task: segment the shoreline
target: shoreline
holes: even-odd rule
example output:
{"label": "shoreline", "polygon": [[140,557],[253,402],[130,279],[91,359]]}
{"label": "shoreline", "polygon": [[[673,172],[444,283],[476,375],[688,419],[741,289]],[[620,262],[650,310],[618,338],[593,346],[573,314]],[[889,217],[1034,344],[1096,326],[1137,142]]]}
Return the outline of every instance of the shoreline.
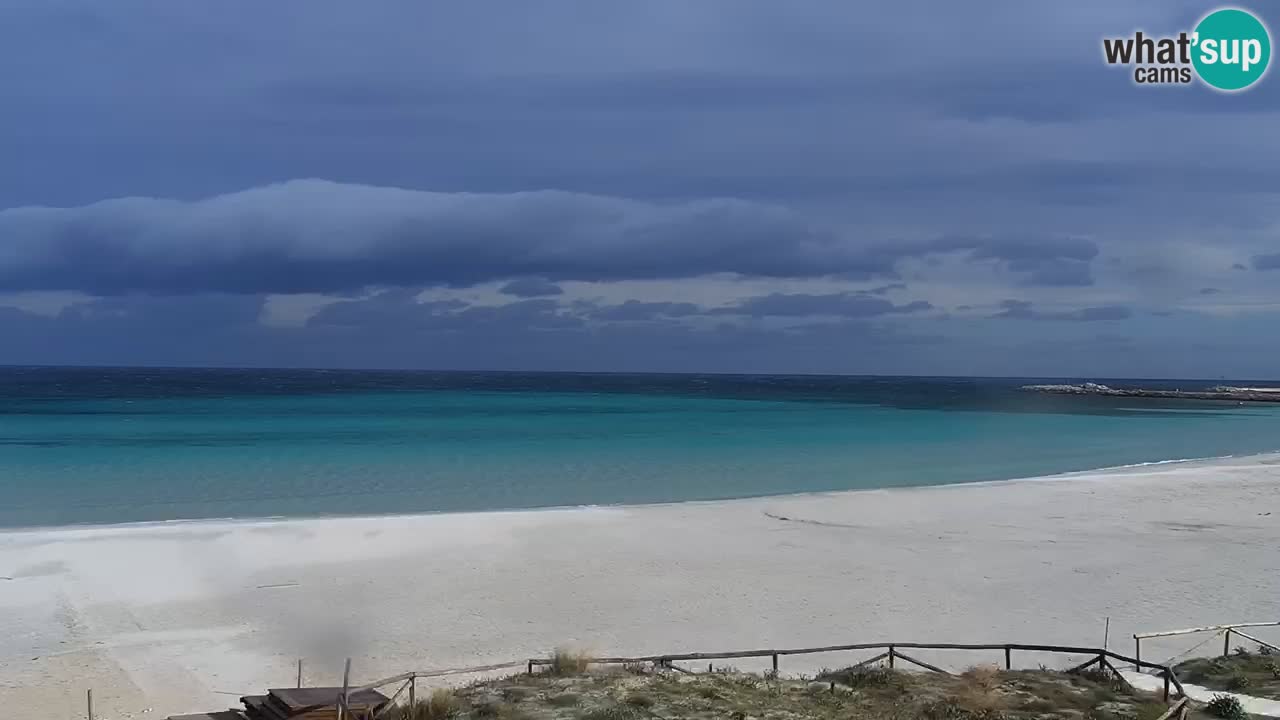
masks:
{"label": "shoreline", "polygon": [[[1023,479],[668,504],[487,512],[81,526],[0,533],[0,588],[1,702],[62,716],[83,712],[84,691],[92,687],[101,717],[140,719],[233,706],[238,696],[292,684],[301,657],[308,684],[340,684],[343,657],[353,657],[353,681],[362,682],[406,671],[478,665],[544,655],[557,646],[620,655],[880,641],[1097,644],[1107,617],[1117,646],[1129,633],[1280,615],[1280,454],[1193,460]],[[787,672],[810,672],[857,658],[836,654],[788,661]],[[1187,648],[1173,640],[1144,642],[1143,655],[1156,662]],[[959,668],[991,657],[950,655],[920,659]]]}
{"label": "shoreline", "polygon": [[77,530],[184,527],[208,524],[222,525],[352,519],[410,518],[448,516],[475,516],[596,510],[657,508],[690,505],[725,504],[758,501],[773,498],[794,498],[819,497],[848,494],[962,487],[978,487],[1007,484],[1064,480],[1093,475],[1118,477],[1143,468],[1217,463],[1230,460],[1263,462],[1268,459],[1280,460],[1280,449],[1268,452],[1159,460],[1061,472],[1044,475],[946,483],[794,492],[722,498],[679,500],[641,503],[613,503],[499,508],[476,510],[450,510],[377,513],[206,517],[114,522],[92,522],[57,525],[0,526],[0,535]]}

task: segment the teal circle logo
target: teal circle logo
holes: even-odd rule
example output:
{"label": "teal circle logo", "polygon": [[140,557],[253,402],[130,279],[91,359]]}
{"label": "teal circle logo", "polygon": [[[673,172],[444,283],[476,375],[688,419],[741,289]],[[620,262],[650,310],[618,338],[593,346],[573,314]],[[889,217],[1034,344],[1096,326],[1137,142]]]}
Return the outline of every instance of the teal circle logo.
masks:
{"label": "teal circle logo", "polygon": [[1266,73],[1271,53],[1271,40],[1266,26],[1250,12],[1234,8],[1223,8],[1215,11],[1204,17],[1195,28],[1193,39],[1194,48],[1192,60],[1198,76],[1207,84],[1221,91],[1238,91],[1253,85]]}

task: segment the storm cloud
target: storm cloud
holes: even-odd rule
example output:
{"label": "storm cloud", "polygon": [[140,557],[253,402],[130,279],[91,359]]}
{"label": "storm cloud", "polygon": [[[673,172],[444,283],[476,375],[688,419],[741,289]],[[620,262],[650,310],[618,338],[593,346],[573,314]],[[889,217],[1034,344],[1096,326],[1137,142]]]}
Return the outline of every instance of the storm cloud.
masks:
{"label": "storm cloud", "polygon": [[721,273],[773,278],[840,276],[850,280],[896,276],[896,264],[904,258],[960,252],[974,262],[996,261],[1036,285],[1088,284],[1088,263],[1099,251],[1091,241],[1053,238],[945,238],[921,242],[855,242],[781,207],[733,199],[699,200],[670,204],[552,191],[500,194],[440,193],[300,180],[190,202],[150,198],[122,198],[74,208],[23,207],[0,211],[0,236],[7,237],[7,251],[0,259],[0,291],[71,290],[97,295],[136,293],[343,293],[375,286],[469,285],[515,277],[501,292],[526,298],[558,294],[553,280],[679,279]]}
{"label": "storm cloud", "polygon": [[7,251],[0,259],[0,290],[77,290],[92,294],[203,292],[273,293],[344,292],[379,285],[466,285],[524,275],[563,279],[683,278],[718,272],[771,277],[799,277],[841,273],[862,276],[890,273],[893,257],[882,254],[863,254],[783,208],[733,200],[701,200],[671,205],[553,191],[504,194],[448,194],[311,181],[291,182],[190,202],[144,198],[113,200],[77,208],[20,208],[0,211],[0,235],[7,238]]}

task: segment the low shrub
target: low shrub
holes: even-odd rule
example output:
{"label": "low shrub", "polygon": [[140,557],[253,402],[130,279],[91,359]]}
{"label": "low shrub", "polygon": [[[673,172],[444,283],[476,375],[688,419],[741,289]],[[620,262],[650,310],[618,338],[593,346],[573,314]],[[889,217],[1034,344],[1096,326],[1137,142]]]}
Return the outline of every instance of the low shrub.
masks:
{"label": "low shrub", "polygon": [[427,699],[418,701],[415,705],[403,705],[395,707],[384,716],[392,720],[446,720],[459,714],[461,708],[453,692],[449,689],[439,688],[432,692]]}
{"label": "low shrub", "polygon": [[1225,685],[1228,690],[1235,691],[1242,691],[1248,688],[1251,683],[1250,678],[1241,672],[1235,672],[1227,678]]}
{"label": "low shrub", "polygon": [[578,716],[579,720],[636,720],[638,713],[634,708],[622,705],[614,705],[612,706],[594,708],[582,713]]}
{"label": "low shrub", "polygon": [[1230,695],[1218,694],[1213,697],[1210,702],[1205,705],[1204,710],[1211,715],[1228,720],[1247,720],[1248,717],[1238,699]]}
{"label": "low shrub", "polygon": [[1080,677],[1095,683],[1106,685],[1112,684],[1115,680],[1110,671],[1105,668],[1095,666],[1080,671],[1076,674]]}
{"label": "low shrub", "polygon": [[639,693],[631,693],[625,697],[624,702],[629,705],[641,708],[648,708],[654,705],[654,700],[647,695]]}
{"label": "low shrub", "polygon": [[859,666],[856,667],[833,671],[819,675],[816,680],[827,682],[834,681],[852,688],[894,687],[902,685],[902,677],[898,671],[886,667],[874,666]]}
{"label": "low shrub", "polygon": [[514,703],[518,703],[526,699],[532,695],[533,691],[526,688],[518,687],[503,688],[501,692],[504,698],[509,701]]}
{"label": "low shrub", "polygon": [[1000,684],[1000,672],[999,668],[993,665],[980,665],[971,667],[961,674],[961,678],[964,679],[967,685],[985,690],[992,690]]}
{"label": "low shrub", "polygon": [[922,709],[922,717],[926,720],[1004,720],[1005,716],[1001,710],[993,707],[981,708],[972,707],[967,699],[958,696],[933,701],[926,704]]}
{"label": "low shrub", "polygon": [[721,696],[719,692],[715,687],[708,685],[700,685],[695,688],[695,694],[705,699],[712,700],[720,700]]}
{"label": "low shrub", "polygon": [[546,699],[547,704],[557,707],[574,707],[580,704],[582,698],[574,693],[566,692],[551,696]]}
{"label": "low shrub", "polygon": [[550,673],[559,676],[564,676],[581,674],[587,670],[589,663],[589,656],[583,652],[570,650],[563,648],[557,648],[551,656]]}

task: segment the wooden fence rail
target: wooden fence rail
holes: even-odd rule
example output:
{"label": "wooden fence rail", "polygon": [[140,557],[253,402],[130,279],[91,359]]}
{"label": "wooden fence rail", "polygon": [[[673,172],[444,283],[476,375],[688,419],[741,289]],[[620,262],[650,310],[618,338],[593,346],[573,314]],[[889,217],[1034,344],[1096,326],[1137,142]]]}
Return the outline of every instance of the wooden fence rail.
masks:
{"label": "wooden fence rail", "polygon": [[[846,644],[800,648],[778,648],[716,652],[675,653],[643,656],[581,658],[585,664],[652,664],[669,667],[675,662],[724,659],[770,658],[773,672],[779,671],[779,657],[787,656],[865,650],[880,650],[884,652],[851,665],[857,667],[884,660],[893,668],[895,659],[901,659],[930,671],[947,674],[946,670],[902,653],[902,649],[993,651],[1003,651],[1005,669],[1012,669],[1012,655],[1014,651],[1093,656],[1090,660],[1069,670],[1074,673],[1097,664],[1121,677],[1111,660],[1132,664],[1137,667],[1156,671],[1165,680],[1164,697],[1169,700],[1171,686],[1181,698],[1186,697],[1182,684],[1171,667],[1128,657],[1103,648],[1013,643],[998,644],[882,642]],[[426,671],[410,671],[353,687],[344,682],[344,691],[339,704],[345,706],[345,700],[350,694],[394,684],[402,684],[393,697],[397,698],[407,690],[411,701],[416,697],[416,679],[461,674],[470,674],[523,667],[530,675],[539,667],[554,665],[555,658],[531,658],[526,660],[478,666]]]}
{"label": "wooden fence rail", "polygon": [[1168,708],[1169,709],[1156,720],[1186,720],[1190,709],[1190,698],[1184,697]]}
{"label": "wooden fence rail", "polygon": [[[686,653],[624,657],[583,658],[587,664],[633,664],[654,663],[666,665],[675,662],[722,659],[771,658],[773,672],[778,671],[778,657],[783,656],[863,650],[884,649],[884,653],[858,664],[863,665],[885,658],[891,668],[896,657],[936,672],[946,672],[938,667],[917,661],[898,652],[902,649],[994,651],[1004,651],[1006,669],[1012,669],[1012,651],[1093,655],[1093,659],[1071,670],[1078,671],[1096,664],[1109,669],[1119,677],[1119,672],[1108,660],[1114,660],[1143,669],[1155,670],[1165,681],[1164,699],[1169,699],[1171,684],[1179,696],[1185,697],[1183,686],[1171,667],[1126,656],[1104,648],[1092,648],[1067,646],[1012,643],[996,644],[940,643],[908,643],[863,643],[787,649],[765,649],[738,651]],[[556,662],[554,658],[535,658],[527,660],[527,671],[531,673],[535,667],[551,665]]]}
{"label": "wooden fence rail", "polygon": [[[1156,632],[1136,633],[1133,636],[1135,644],[1135,658],[1141,658],[1141,642],[1145,639],[1211,632],[1221,632],[1224,636],[1222,657],[1230,654],[1231,637],[1233,633],[1260,645],[1276,650],[1280,650],[1276,645],[1260,640],[1239,630],[1239,628],[1266,627],[1280,626],[1280,621],[1265,621],[1217,625]],[[1135,669],[1140,668],[1139,664],[1135,662]]]}

